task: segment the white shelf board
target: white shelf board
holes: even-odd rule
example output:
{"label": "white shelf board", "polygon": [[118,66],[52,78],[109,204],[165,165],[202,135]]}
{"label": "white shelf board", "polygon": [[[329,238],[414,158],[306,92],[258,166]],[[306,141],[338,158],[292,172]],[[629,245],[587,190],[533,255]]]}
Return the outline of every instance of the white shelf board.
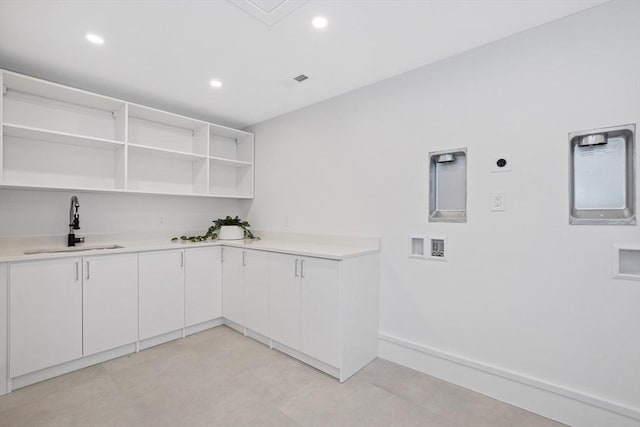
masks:
{"label": "white shelf board", "polygon": [[149,121],[186,129],[195,130],[207,126],[207,123],[199,120],[190,118],[176,114],[139,105],[130,103],[128,108],[130,117]]}
{"label": "white shelf board", "polygon": [[253,134],[248,132],[243,131],[215,124],[209,124],[210,128],[210,133],[216,135],[228,138],[249,138],[253,137]]}
{"label": "white shelf board", "polygon": [[224,198],[243,199],[253,199],[253,196],[247,195],[227,195],[213,194],[208,195],[211,197],[218,198]]}
{"label": "white shelf board", "polygon": [[83,106],[108,111],[118,111],[125,103],[119,100],[58,84],[6,71],[4,71],[3,83],[9,91],[13,90],[46,98]]}
{"label": "white shelf board", "polygon": [[84,192],[98,192],[121,193],[126,192],[126,190],[114,188],[104,188],[84,187],[60,186],[32,185],[28,185],[17,183],[7,182],[4,179],[0,188],[9,189],[34,190],[51,190],[55,191]]}
{"label": "white shelf board", "polygon": [[0,187],[0,189],[40,190],[62,191],[69,192],[86,192],[109,193],[132,194],[149,194],[165,196],[186,196],[191,197],[214,198],[239,199],[251,199],[253,196],[224,195],[216,194],[185,193],[167,192],[129,190],[122,189],[92,188],[66,187],[42,186],[43,185],[35,186],[7,183],[3,183]]}
{"label": "white shelf board", "polygon": [[132,189],[130,190],[125,190],[126,193],[137,194],[150,194],[155,195],[178,196],[189,196],[204,197],[208,197],[208,195],[204,193],[186,192],[176,192],[166,191],[148,190],[144,190]]}
{"label": "white shelf board", "polygon": [[242,161],[212,156],[208,158],[212,161],[211,162],[216,164],[217,165],[232,167],[240,167],[253,166],[253,163],[251,162]]}
{"label": "white shelf board", "polygon": [[4,123],[3,126],[3,135],[10,136],[19,138],[32,139],[56,143],[83,147],[98,148],[108,150],[115,150],[124,146],[124,142],[106,139],[92,137],[56,131],[51,131],[43,129],[26,126]]}
{"label": "white shelf board", "polygon": [[178,151],[166,149],[159,148],[136,144],[130,144],[129,142],[128,147],[141,152],[145,152],[150,154],[154,156],[180,160],[194,160],[207,159],[207,156],[198,154]]}

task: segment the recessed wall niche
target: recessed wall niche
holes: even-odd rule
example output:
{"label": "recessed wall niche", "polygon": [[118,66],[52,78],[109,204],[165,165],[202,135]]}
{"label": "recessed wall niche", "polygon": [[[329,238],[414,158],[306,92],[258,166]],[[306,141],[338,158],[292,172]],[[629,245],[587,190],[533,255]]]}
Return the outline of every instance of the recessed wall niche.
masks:
{"label": "recessed wall niche", "polygon": [[570,153],[570,213],[569,224],[636,225],[634,175],[634,146],[635,124],[626,125],[569,133]]}
{"label": "recessed wall niche", "polygon": [[466,206],[466,197],[467,187],[466,176],[467,154],[466,148],[440,151],[429,153],[430,164],[429,171],[429,222],[446,222],[461,223],[467,221]]}

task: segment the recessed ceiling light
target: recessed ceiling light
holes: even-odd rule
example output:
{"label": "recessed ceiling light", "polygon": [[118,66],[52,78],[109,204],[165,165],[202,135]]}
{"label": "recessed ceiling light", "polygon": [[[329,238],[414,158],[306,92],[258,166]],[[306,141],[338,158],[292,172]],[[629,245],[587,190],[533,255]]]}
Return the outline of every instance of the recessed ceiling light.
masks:
{"label": "recessed ceiling light", "polygon": [[219,80],[213,79],[209,81],[210,86],[211,86],[215,88],[219,88],[222,87],[222,82]]}
{"label": "recessed ceiling light", "polygon": [[319,16],[317,17],[316,17],[312,20],[312,24],[315,28],[320,29],[326,28],[328,24],[328,20],[325,17]]}
{"label": "recessed ceiling light", "polygon": [[86,37],[87,40],[92,43],[100,45],[104,44],[104,39],[101,37],[97,35],[93,34],[87,34]]}

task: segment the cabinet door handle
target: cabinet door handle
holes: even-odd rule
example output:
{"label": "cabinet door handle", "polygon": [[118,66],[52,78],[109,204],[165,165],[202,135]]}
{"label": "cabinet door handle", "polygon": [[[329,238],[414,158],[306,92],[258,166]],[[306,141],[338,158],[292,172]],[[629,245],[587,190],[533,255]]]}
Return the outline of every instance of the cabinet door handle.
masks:
{"label": "cabinet door handle", "polygon": [[304,259],[302,259],[300,265],[301,265],[300,270],[300,277],[302,278],[306,277],[304,275]]}
{"label": "cabinet door handle", "polygon": [[87,269],[87,277],[85,278],[90,279],[90,262],[88,259],[86,263]]}
{"label": "cabinet door handle", "polygon": [[246,251],[243,251],[242,254],[242,266],[246,266]]}
{"label": "cabinet door handle", "polygon": [[298,277],[298,266],[299,260],[297,259],[295,259],[295,273],[294,271],[295,277]]}
{"label": "cabinet door handle", "polygon": [[79,263],[77,260],[75,264],[76,268],[76,281],[79,281]]}
{"label": "cabinet door handle", "polygon": [[221,262],[224,262],[224,248],[221,248]]}
{"label": "cabinet door handle", "polygon": [[183,268],[184,266],[184,252],[180,252],[181,258],[181,262],[180,267]]}

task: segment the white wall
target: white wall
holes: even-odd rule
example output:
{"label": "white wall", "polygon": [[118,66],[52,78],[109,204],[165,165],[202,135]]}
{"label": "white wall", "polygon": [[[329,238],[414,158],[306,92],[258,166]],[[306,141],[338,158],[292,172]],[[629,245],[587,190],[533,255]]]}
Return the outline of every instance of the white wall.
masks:
{"label": "white wall", "polygon": [[8,190],[2,189],[0,193],[0,238],[20,236],[64,235],[68,233],[70,198],[74,193],[79,197],[81,229],[76,235],[111,233],[167,233],[197,231],[204,233],[214,220],[222,216],[238,214],[238,201],[234,200],[149,195],[71,192],[55,191]]}
{"label": "white wall", "polygon": [[[615,243],[640,243],[639,226],[568,226],[568,131],[638,122],[640,115],[640,2],[617,1],[518,35],[254,126],[256,137],[256,199],[244,206],[255,229],[382,236],[381,296],[381,333],[432,349],[511,372],[638,412],[640,408],[640,282],[611,280],[611,246]],[[428,151],[468,146],[468,224],[428,224]],[[409,260],[407,239],[410,233],[441,234],[448,236],[449,263]],[[513,155],[513,173],[489,174],[493,156],[507,153]],[[489,193],[505,190],[507,210],[503,213],[489,212]]]}

